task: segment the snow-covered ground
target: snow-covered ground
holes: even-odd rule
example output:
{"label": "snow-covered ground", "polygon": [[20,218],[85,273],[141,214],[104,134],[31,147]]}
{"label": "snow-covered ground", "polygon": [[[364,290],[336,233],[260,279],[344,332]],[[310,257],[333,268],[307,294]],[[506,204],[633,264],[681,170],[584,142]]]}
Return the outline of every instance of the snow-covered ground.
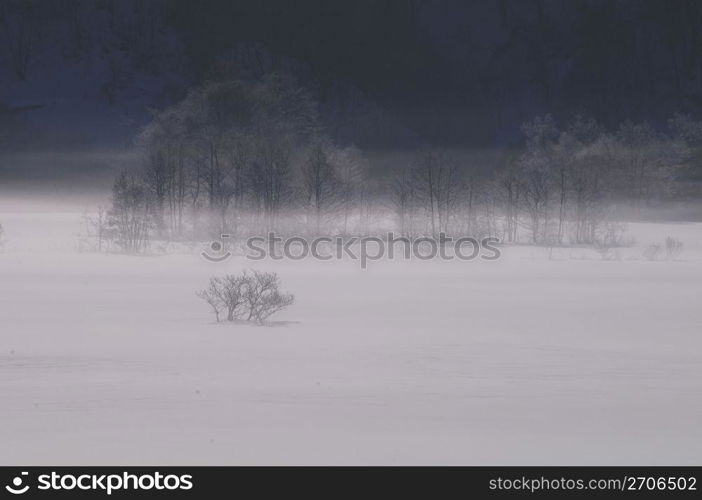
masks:
{"label": "snow-covered ground", "polygon": [[[507,247],[499,262],[375,262],[364,272],[354,262],[250,262],[238,257],[216,265],[190,254],[145,258],[75,252],[79,213],[0,213],[7,240],[0,267],[0,464],[699,464],[702,432],[702,224],[631,224],[638,245],[624,250],[619,261],[602,261],[593,251]],[[212,276],[246,267],[278,271],[286,289],[296,294],[297,304],[275,317],[275,326],[259,327],[215,323],[206,305],[193,294]],[[669,234],[681,239],[687,248],[676,262],[649,262],[640,258],[644,246]]]}

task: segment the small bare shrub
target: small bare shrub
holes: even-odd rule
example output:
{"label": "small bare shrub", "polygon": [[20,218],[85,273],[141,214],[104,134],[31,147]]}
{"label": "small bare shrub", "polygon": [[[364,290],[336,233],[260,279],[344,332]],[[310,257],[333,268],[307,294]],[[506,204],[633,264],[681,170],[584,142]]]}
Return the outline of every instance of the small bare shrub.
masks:
{"label": "small bare shrub", "polygon": [[643,256],[646,260],[653,261],[659,260],[663,252],[663,249],[661,245],[656,243],[652,243],[643,251]]}
{"label": "small bare shrub", "polygon": [[227,275],[219,280],[221,292],[224,299],[227,312],[227,317],[228,321],[233,321],[240,318],[244,312],[245,298],[245,290],[247,285],[246,276]]}
{"label": "small bare shrub", "polygon": [[626,237],[626,225],[622,223],[612,222],[605,222],[601,232],[596,237],[593,245],[596,252],[600,255],[601,259],[609,261],[614,260],[619,260],[621,257],[618,249],[622,247],[627,247],[633,245],[634,241],[631,237]]}
{"label": "small bare shrub", "polygon": [[607,246],[611,248],[626,247],[632,246],[635,242],[633,238],[627,235],[627,225],[624,223],[608,221],[603,226],[601,231],[597,234],[595,242],[600,244],[602,246]]}
{"label": "small bare shrub", "polygon": [[669,236],[664,240],[663,244],[655,243],[650,244],[643,252],[643,257],[647,260],[651,261],[666,260],[674,260],[678,258],[683,248],[683,243],[677,239]]}
{"label": "small bare shrub", "polygon": [[208,303],[212,308],[218,322],[220,321],[219,312],[227,311],[227,321],[234,321],[241,318],[243,312],[245,294],[245,290],[247,285],[247,278],[245,274],[240,276],[234,275],[226,275],[222,277],[214,277],[210,279],[209,287],[198,292],[197,295]]}
{"label": "small bare shrub", "polygon": [[245,298],[249,312],[247,320],[256,322],[261,324],[269,317],[273,314],[291,305],[294,301],[294,295],[283,293],[279,291],[280,281],[276,273],[269,273],[253,271],[252,275],[243,274],[247,282]]}
{"label": "small bare shrub", "polygon": [[276,273],[269,273],[257,271],[247,272],[245,270],[242,274],[211,278],[208,288],[198,291],[196,295],[206,301],[212,309],[217,321],[220,322],[220,314],[226,310],[228,321],[244,320],[262,324],[273,314],[291,305],[294,301],[294,296],[280,291],[280,280]]}
{"label": "small bare shrub", "polygon": [[597,240],[599,241],[595,241],[594,246],[595,251],[599,254],[601,259],[607,261],[620,260],[620,254],[617,248],[613,248],[612,246],[605,242]]}
{"label": "small bare shrub", "polygon": [[681,241],[670,236],[668,236],[665,241],[665,251],[667,260],[676,260],[682,251],[683,247],[683,243]]}
{"label": "small bare shrub", "polygon": [[220,321],[220,314],[225,306],[225,303],[223,299],[217,278],[212,278],[208,288],[196,292],[196,295],[208,303],[212,309],[218,323]]}

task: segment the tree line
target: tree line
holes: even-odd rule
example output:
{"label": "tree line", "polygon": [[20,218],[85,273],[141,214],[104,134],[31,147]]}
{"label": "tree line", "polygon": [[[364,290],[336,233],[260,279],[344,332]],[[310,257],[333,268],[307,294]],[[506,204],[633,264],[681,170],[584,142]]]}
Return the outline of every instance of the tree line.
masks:
{"label": "tree line", "polygon": [[273,73],[258,81],[211,82],[192,89],[181,102],[153,114],[153,121],[139,134],[138,145],[143,157],[140,169],[121,172],[114,183],[111,208],[93,222],[102,237],[130,254],[147,251],[149,240],[178,241],[202,241],[226,232],[238,237],[276,232],[315,235],[345,234],[366,235],[392,230],[404,236],[436,236],[440,233],[476,237],[495,236],[508,243],[557,244],[596,244],[605,223],[627,208],[634,212],[689,188],[702,146],[702,124],[685,115],[674,115],[663,132],[646,123],[622,122],[616,130],[607,130],[594,119],[578,114],[561,126],[548,114],[522,124],[523,145],[505,153],[500,164],[486,169],[471,163],[455,151],[431,147],[418,148],[409,164],[396,164],[390,172],[373,171],[371,160],[358,148],[335,143],[319,117],[314,96],[286,75]]}

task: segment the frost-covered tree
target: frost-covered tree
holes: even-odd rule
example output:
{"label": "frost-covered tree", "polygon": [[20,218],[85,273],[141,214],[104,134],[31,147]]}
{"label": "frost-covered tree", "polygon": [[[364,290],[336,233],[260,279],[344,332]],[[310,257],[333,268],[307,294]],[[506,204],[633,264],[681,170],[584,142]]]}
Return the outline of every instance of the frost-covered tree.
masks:
{"label": "frost-covered tree", "polygon": [[669,120],[668,124],[672,137],[676,142],[683,161],[680,169],[678,173],[680,182],[678,186],[681,195],[689,197],[702,197],[702,122],[695,120],[689,115],[680,113],[675,115]]}
{"label": "frost-covered tree", "polygon": [[280,211],[291,203],[294,193],[295,161],[321,134],[315,102],[310,93],[295,83],[294,79],[280,74],[269,74],[257,82],[234,80],[210,82],[192,89],[183,101],[154,114],[153,121],[142,131],[140,144],[144,152],[145,171],[160,228],[182,236],[186,214],[190,213],[193,232],[196,237],[201,213],[214,223],[206,233],[231,232],[238,229],[245,211],[255,217],[248,230],[274,229]]}
{"label": "frost-covered tree", "polygon": [[621,190],[637,211],[657,197],[669,194],[672,188],[676,172],[682,163],[682,151],[677,148],[675,143],[647,123],[634,123],[630,121],[626,121],[620,125],[616,135],[622,176],[620,186]]}

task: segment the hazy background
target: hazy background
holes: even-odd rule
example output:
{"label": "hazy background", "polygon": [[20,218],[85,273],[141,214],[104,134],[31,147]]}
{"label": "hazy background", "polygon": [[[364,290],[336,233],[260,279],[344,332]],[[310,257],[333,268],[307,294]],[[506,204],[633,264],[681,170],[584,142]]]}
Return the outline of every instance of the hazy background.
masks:
{"label": "hazy background", "polygon": [[[189,87],[212,77],[256,78],[272,69],[292,73],[319,100],[322,119],[336,142],[358,146],[372,159],[373,169],[384,169],[383,156],[426,145],[467,151],[504,150],[521,145],[520,124],[539,114],[551,113],[559,122],[581,111],[612,128],[624,120],[647,121],[660,129],[676,111],[699,117],[702,104],[702,64],[699,55],[702,25],[702,6],[697,2],[578,0],[571,1],[533,0],[298,2],[211,0],[197,3],[185,0],[55,0],[33,1],[3,0],[0,4],[0,190],[24,193],[46,186],[50,192],[84,196],[84,184],[105,189],[114,170],[134,159],[127,153],[138,130],[149,121],[149,109],[161,109],[183,98]],[[493,154],[485,163],[487,168],[498,168],[502,156]]]}
{"label": "hazy background", "polygon": [[[0,464],[375,464],[698,465],[702,441],[702,308],[702,2],[691,0],[386,0],[382,1],[0,0]],[[272,229],[311,237],[384,235],[497,237],[503,241],[499,261],[380,260],[362,271],[357,260],[251,260],[237,254],[235,243]],[[252,269],[278,273],[282,290],[296,301],[263,326],[240,321],[219,321],[199,294],[212,278]],[[224,233],[231,234],[232,257],[217,265],[199,255]]]}

